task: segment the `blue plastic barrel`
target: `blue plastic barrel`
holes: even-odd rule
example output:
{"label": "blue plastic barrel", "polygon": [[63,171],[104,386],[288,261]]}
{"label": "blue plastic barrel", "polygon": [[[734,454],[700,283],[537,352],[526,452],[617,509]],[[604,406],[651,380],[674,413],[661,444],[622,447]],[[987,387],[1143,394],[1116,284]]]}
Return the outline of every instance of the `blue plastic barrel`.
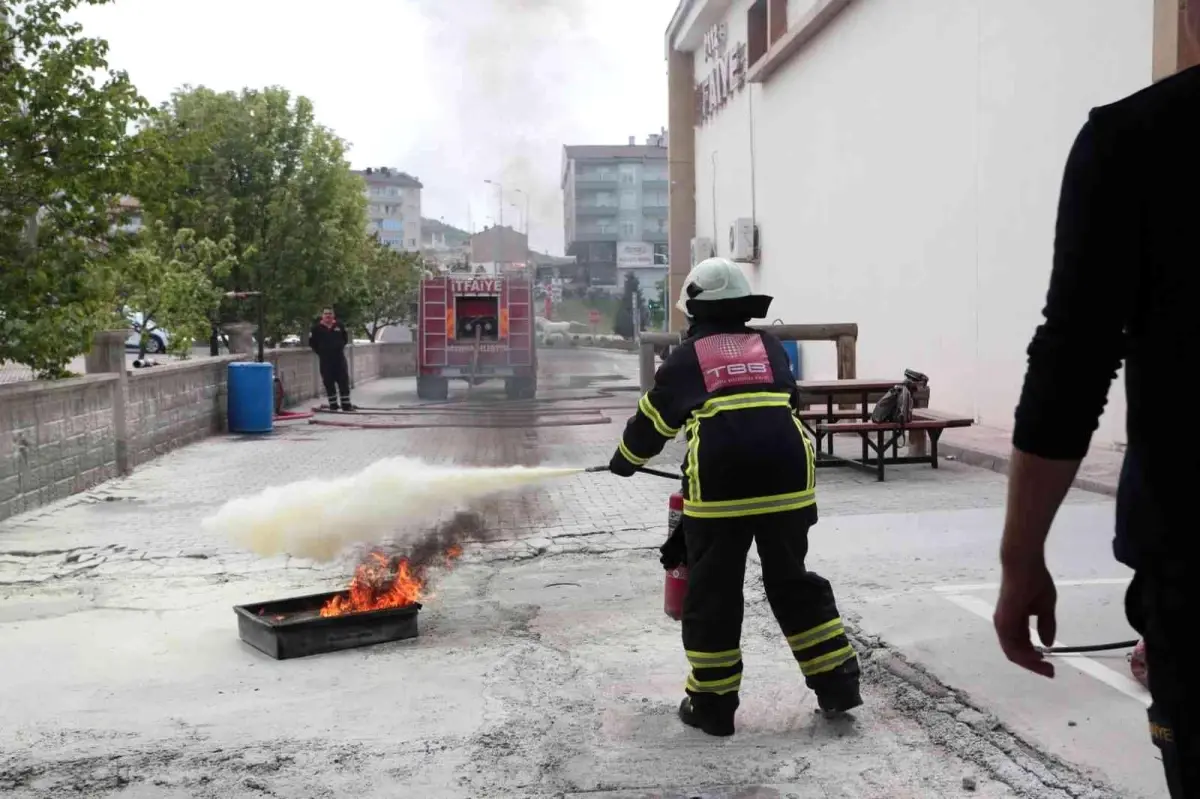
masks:
{"label": "blue plastic barrel", "polygon": [[801,379],[802,372],[799,345],[798,341],[781,341],[790,361],[792,374],[797,380]]}
{"label": "blue plastic barrel", "polygon": [[236,433],[267,433],[273,431],[274,409],[274,382],[273,367],[272,363],[236,362],[228,365],[227,382],[228,389],[227,406],[229,432]]}

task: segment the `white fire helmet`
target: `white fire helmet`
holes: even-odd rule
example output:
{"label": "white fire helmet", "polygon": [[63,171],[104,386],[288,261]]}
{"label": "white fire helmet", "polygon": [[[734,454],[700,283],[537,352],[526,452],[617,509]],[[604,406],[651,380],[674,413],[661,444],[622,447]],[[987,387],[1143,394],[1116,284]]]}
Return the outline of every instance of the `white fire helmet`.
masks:
{"label": "white fire helmet", "polygon": [[689,301],[703,302],[742,299],[752,296],[753,292],[748,280],[737,264],[727,258],[713,257],[702,261],[693,268],[684,281],[676,307],[687,316],[693,316],[686,306]]}

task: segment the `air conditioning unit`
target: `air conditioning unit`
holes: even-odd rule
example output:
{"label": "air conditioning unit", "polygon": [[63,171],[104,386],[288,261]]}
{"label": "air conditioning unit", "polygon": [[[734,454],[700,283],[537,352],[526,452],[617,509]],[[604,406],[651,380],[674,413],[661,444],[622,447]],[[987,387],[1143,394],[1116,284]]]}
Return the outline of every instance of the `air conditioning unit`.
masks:
{"label": "air conditioning unit", "polygon": [[732,259],[738,261],[756,261],[758,254],[758,232],[753,220],[749,218],[740,218],[735,220],[730,230],[730,250]]}
{"label": "air conditioning unit", "polygon": [[698,237],[691,240],[691,261],[693,266],[706,259],[714,256],[715,252],[712,239]]}

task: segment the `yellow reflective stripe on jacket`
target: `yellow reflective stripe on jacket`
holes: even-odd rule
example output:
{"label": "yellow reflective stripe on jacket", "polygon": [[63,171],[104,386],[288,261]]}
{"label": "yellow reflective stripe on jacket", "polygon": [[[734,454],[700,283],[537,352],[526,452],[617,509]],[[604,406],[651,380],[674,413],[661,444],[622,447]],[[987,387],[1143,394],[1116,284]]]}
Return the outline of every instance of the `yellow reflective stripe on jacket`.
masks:
{"label": "yellow reflective stripe on jacket", "polygon": [[717,680],[704,681],[698,680],[693,675],[689,675],[686,682],[686,689],[694,693],[701,693],[724,694],[739,691],[743,674],[739,673],[730,677]]}
{"label": "yellow reflective stripe on jacket", "polygon": [[844,626],[841,618],[837,617],[820,625],[787,637],[788,646],[794,651],[800,651],[832,639],[844,634]]}
{"label": "yellow reflective stripe on jacket", "polygon": [[812,676],[830,671],[855,657],[855,652],[852,646],[848,645],[837,650],[799,663],[802,673],[806,676]]}
{"label": "yellow reflective stripe on jacket", "polygon": [[701,496],[699,469],[699,456],[700,436],[699,423],[693,419],[687,423],[688,435],[688,442],[684,473],[688,480],[688,496],[695,499],[693,501],[699,501]]}
{"label": "yellow reflective stripe on jacket", "polygon": [[815,489],[815,464],[816,458],[814,445],[807,432],[801,420],[797,416],[793,415],[793,419],[796,425],[798,431],[804,443],[806,454],[807,484],[807,488],[811,490]]}
{"label": "yellow reflective stripe on jacket", "polygon": [[685,654],[692,668],[700,669],[725,668],[735,666],[741,661],[741,653],[739,648],[720,652],[702,652],[685,650]]}
{"label": "yellow reflective stripe on jacket", "polygon": [[723,411],[773,407],[790,407],[790,394],[781,392],[748,392],[717,397],[708,400],[692,414],[693,418],[710,418]]}
{"label": "yellow reflective stripe on jacket", "polygon": [[647,393],[640,398],[638,404],[638,408],[652,423],[656,431],[661,435],[667,438],[673,439],[679,432],[679,428],[672,428],[668,426],[658,411],[649,400],[649,394]]}
{"label": "yellow reflective stripe on jacket", "polygon": [[635,466],[644,466],[649,460],[649,458],[640,457],[633,454],[622,439],[618,444],[618,451],[628,461]]}
{"label": "yellow reflective stripe on jacket", "polygon": [[815,490],[806,490],[798,492],[746,499],[713,501],[694,500],[689,498],[684,500],[684,514],[695,518],[724,518],[748,516],[802,509],[815,504]]}

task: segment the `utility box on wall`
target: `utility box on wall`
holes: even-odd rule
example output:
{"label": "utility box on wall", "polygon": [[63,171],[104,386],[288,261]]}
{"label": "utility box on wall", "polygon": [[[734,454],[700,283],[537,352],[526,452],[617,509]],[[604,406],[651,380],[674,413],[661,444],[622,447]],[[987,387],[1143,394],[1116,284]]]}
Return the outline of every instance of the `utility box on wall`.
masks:
{"label": "utility box on wall", "polygon": [[758,252],[758,232],[753,220],[749,218],[740,218],[735,220],[730,230],[730,243],[731,259],[738,261],[752,261],[757,260]]}
{"label": "utility box on wall", "polygon": [[706,259],[713,257],[715,253],[713,242],[711,239],[700,237],[691,239],[691,264],[693,266]]}

